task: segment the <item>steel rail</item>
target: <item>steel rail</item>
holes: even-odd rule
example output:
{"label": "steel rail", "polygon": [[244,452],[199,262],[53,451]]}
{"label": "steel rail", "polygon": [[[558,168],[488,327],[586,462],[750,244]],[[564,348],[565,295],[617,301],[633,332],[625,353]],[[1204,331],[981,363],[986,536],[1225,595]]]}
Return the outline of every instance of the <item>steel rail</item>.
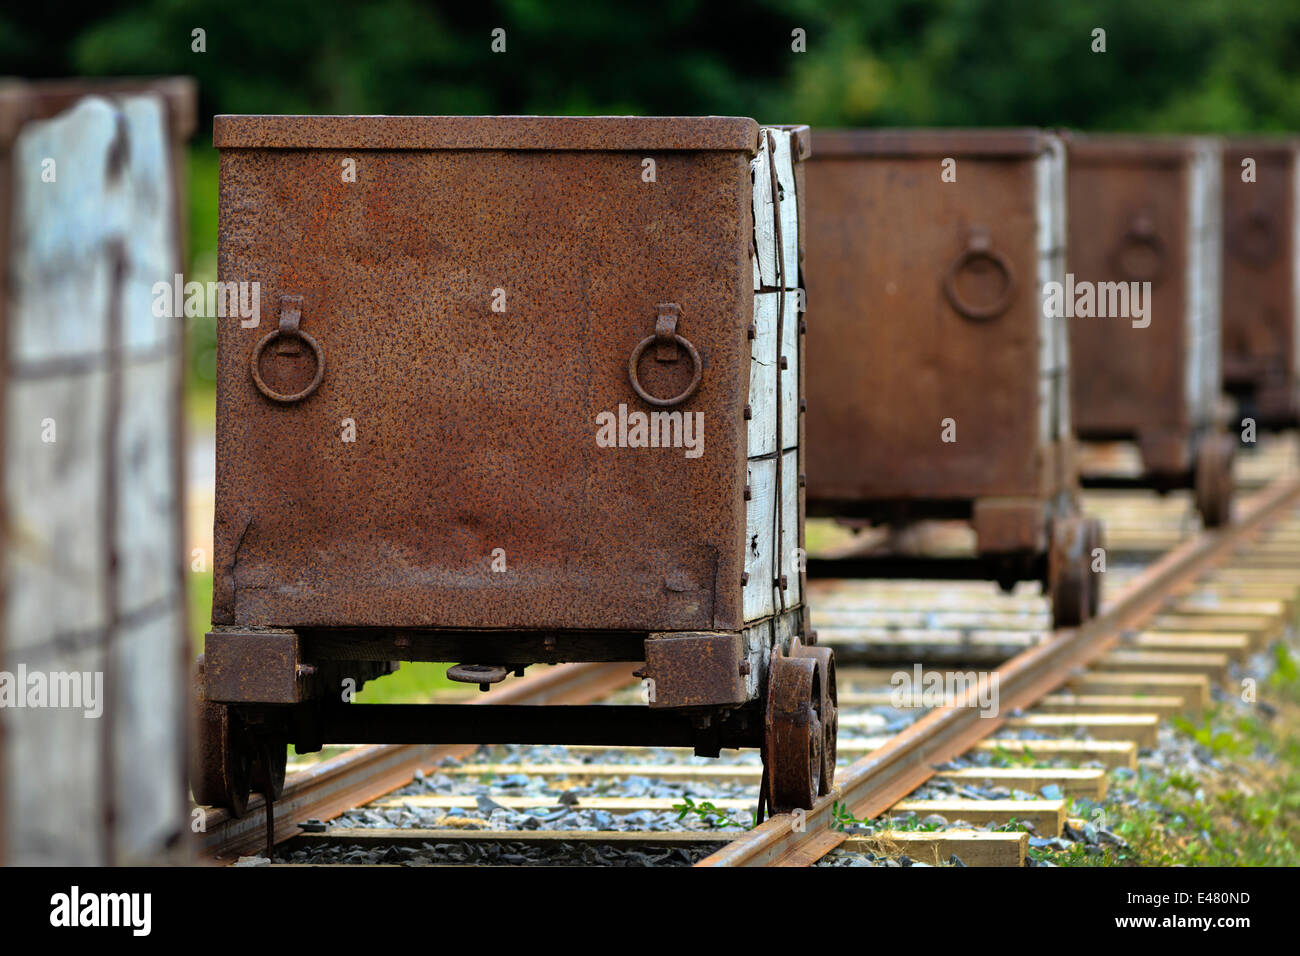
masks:
{"label": "steel rail", "polygon": [[[329,819],[409,784],[417,771],[430,771],[444,758],[465,756],[478,748],[472,745],[373,745],[356,747],[288,777],[281,798],[273,804],[275,843],[284,841],[299,833],[298,821],[306,818]],[[464,706],[507,704],[576,704],[590,702],[634,681],[628,663],[601,663],[559,665],[517,680]],[[200,855],[218,862],[229,862],[235,857],[263,849],[266,844],[266,803],[260,795],[251,798],[245,815],[236,819],[224,810],[206,809],[205,828],[198,838]]]}
{"label": "steel rail", "polygon": [[1196,577],[1265,527],[1270,520],[1300,499],[1300,480],[1281,477],[1243,504],[1238,520],[1225,529],[1205,532],[1172,550],[1140,574],[1095,617],[1080,628],[1059,630],[1050,639],[1010,659],[998,669],[999,715],[983,716],[973,687],[951,705],[936,709],[846,769],[836,787],[799,820],[791,813],[776,816],[699,862],[699,866],[809,866],[846,840],[850,834],[834,829],[833,806],[841,802],[858,818],[875,818],[935,774],[934,765],[953,759],[1001,727],[1007,713],[1032,705],[1065,682],[1075,668],[1088,664],[1112,648],[1122,635],[1159,610],[1175,587]]}

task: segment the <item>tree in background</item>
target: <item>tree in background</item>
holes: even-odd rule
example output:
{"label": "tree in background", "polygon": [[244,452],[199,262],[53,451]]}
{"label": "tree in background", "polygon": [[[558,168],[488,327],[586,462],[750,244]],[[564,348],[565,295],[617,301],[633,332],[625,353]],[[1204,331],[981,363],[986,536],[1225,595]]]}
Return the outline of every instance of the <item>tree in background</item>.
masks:
{"label": "tree in background", "polygon": [[[602,5],[585,0],[492,0],[476,4],[384,0],[350,11],[314,0],[110,0],[92,11],[29,4],[0,13],[0,57],[6,72],[24,75],[191,73],[199,78],[206,112],[577,113],[727,113],[827,125],[1067,125],[1081,128],[1222,130],[1300,127],[1300,5],[1291,0],[1061,0],[762,0],[746,4],[680,0]],[[205,29],[207,53],[191,53],[191,30]],[[506,53],[491,51],[491,29],[506,30]],[[1093,52],[1093,30],[1106,30],[1106,53]],[[792,50],[795,29],[805,30],[806,53]]]}

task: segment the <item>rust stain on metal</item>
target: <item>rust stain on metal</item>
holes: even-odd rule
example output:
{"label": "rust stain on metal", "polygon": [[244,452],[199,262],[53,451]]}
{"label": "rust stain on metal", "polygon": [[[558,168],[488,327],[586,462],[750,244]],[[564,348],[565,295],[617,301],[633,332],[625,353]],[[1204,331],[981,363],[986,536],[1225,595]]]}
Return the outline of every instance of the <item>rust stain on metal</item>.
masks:
{"label": "rust stain on metal", "polygon": [[[812,513],[906,521],[937,513],[974,519],[981,553],[1043,552],[1050,512],[1074,496],[1069,433],[1041,392],[1042,379],[1055,374],[1046,365],[1038,285],[1043,255],[1039,232],[1051,228],[1039,203],[1039,164],[1055,140],[1038,130],[814,131],[815,153],[808,168],[808,360],[818,373],[809,379],[807,494]],[[940,429],[951,418],[958,440],[941,441]],[[955,160],[955,182],[942,179],[948,158]],[[1019,503],[1014,519],[1003,504],[1008,499]]]}
{"label": "rust stain on metal", "polygon": [[277,704],[295,704],[306,698],[302,681],[307,674],[298,635],[290,630],[266,629],[254,632],[220,630],[209,633],[205,642],[203,673],[203,695],[205,699],[218,702],[259,702]]}
{"label": "rust stain on metal", "polygon": [[1142,457],[1144,481],[1158,488],[1195,487],[1202,521],[1210,527],[1226,523],[1230,512],[1232,447],[1219,419],[1218,401],[1222,386],[1222,353],[1220,263],[1222,259],[1222,154],[1217,143],[1202,137],[1068,136],[1069,152],[1069,270],[1075,287],[1095,289],[1094,315],[1077,316],[1070,321],[1071,407],[1077,434],[1086,441],[1134,440]]}
{"label": "rust stain on metal", "polygon": [[287,116],[219,115],[214,118],[214,146],[219,149],[238,148],[264,149],[477,150],[684,152],[715,151],[753,153],[760,128],[753,119],[730,117],[558,117],[536,116]]}
{"label": "rust stain on metal", "polygon": [[653,636],[645,642],[646,661],[643,676],[653,681],[654,695],[649,702],[651,707],[666,708],[708,706],[743,703],[747,699],[746,676],[748,672],[743,634],[737,633],[715,634],[679,634]]}
{"label": "rust stain on metal", "polygon": [[[846,502],[1026,496],[1045,498],[1060,490],[1042,459],[1055,453],[1055,444],[1043,447],[1037,432],[1040,302],[1031,278],[1038,274],[1034,166],[1047,141],[1042,133],[1023,131],[814,131],[815,153],[808,166],[809,260],[806,269],[810,309],[807,335],[810,366],[818,371],[808,381],[808,497],[814,511]],[[938,440],[942,419],[955,418],[960,439],[951,443]],[[941,182],[940,156],[957,160],[957,182]]]}
{"label": "rust stain on metal", "polygon": [[1083,438],[1137,438],[1149,469],[1179,471],[1187,465],[1190,453],[1189,437],[1193,427],[1184,396],[1184,357],[1189,346],[1185,316],[1190,307],[1186,289],[1189,172],[1192,155],[1191,140],[1140,137],[1070,137],[1069,146],[1069,268],[1077,283],[1151,281],[1150,328],[1135,329],[1123,318],[1074,318],[1070,323],[1072,409],[1076,431]]}
{"label": "rust stain on metal", "polygon": [[[1266,424],[1284,426],[1295,422],[1297,414],[1296,281],[1295,238],[1297,155],[1300,139],[1281,138],[1229,139],[1225,144],[1223,159],[1223,211],[1224,233],[1223,291],[1223,365],[1225,386],[1243,400],[1242,413]],[[1253,160],[1253,180],[1244,179],[1243,161]]]}
{"label": "rust stain on metal", "polygon": [[[492,117],[218,117],[214,140],[221,149],[219,278],[260,283],[263,304],[301,296],[300,332],[320,344],[288,356],[268,347],[258,358],[267,391],[294,401],[269,400],[249,370],[254,351],[269,329],[218,325],[218,410],[214,622],[243,625],[740,629],[748,326],[752,320],[750,160],[759,132],[752,120]],[[596,414],[625,407],[649,411],[628,382],[627,361],[667,302],[681,306],[675,332],[698,349],[699,387],[673,410],[703,415],[707,445],[703,457],[597,447]],[[638,382],[649,395],[673,397],[690,388],[696,362],[641,361]],[[658,160],[657,182],[642,182],[642,157]],[[356,182],[340,176],[344,156],[356,159]],[[355,443],[339,440],[344,418],[355,422]],[[505,551],[508,571],[494,574],[491,555]],[[329,371],[312,386],[323,354]]]}
{"label": "rust stain on metal", "polygon": [[[317,668],[393,657],[461,661],[449,674],[484,686],[537,661],[643,659],[656,680],[655,711],[633,708],[604,730],[692,744],[714,757],[722,746],[757,746],[765,687],[753,664],[793,644],[803,628],[802,598],[786,600],[800,530],[776,454],[771,561],[760,581],[748,581],[746,480],[761,452],[750,447],[751,331],[770,262],[755,262],[755,203],[773,206],[777,286],[795,289],[794,243],[782,244],[782,203],[797,202],[800,177],[789,165],[756,182],[754,161],[788,137],[740,118],[219,117],[214,140],[221,150],[219,279],[257,285],[264,303],[279,303],[278,325],[229,321],[218,325],[218,430],[211,688],[204,705],[224,704],[261,740],[313,749],[333,740],[566,738],[588,730],[585,714],[495,711],[490,729],[427,711],[320,709],[295,685],[304,656]],[[219,766],[198,770],[208,792],[238,812],[249,788],[230,759],[222,722],[210,719]],[[782,416],[793,405],[783,292],[777,299],[774,333],[783,351],[766,422],[783,454]],[[294,654],[239,635],[240,630],[288,628],[303,645]],[[807,128],[788,128],[795,168],[809,149]],[[755,587],[782,590],[778,609],[754,600]],[[290,702],[295,710],[272,714],[243,705]]]}
{"label": "rust stain on metal", "polygon": [[903,159],[960,157],[996,159],[1033,159],[1042,153],[1045,132],[1033,128],[977,129],[818,129],[812,133],[816,159],[837,158],[891,157]]}

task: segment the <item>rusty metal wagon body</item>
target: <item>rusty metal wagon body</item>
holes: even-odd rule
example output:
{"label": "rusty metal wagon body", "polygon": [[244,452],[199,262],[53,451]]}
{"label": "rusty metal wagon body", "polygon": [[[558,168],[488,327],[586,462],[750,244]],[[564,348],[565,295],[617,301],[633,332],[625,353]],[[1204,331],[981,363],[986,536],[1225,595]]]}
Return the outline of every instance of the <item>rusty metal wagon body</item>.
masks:
{"label": "rusty metal wagon body", "polygon": [[1063,276],[1065,234],[1063,148],[1057,138],[1036,130],[816,130],[808,172],[807,282],[809,299],[808,514],[903,528],[923,519],[964,519],[974,527],[977,556],[965,561],[909,556],[889,547],[874,554],[810,562],[810,572],[834,575],[987,577],[1010,587],[1018,580],[1041,579],[1052,593],[1058,622],[1077,623],[1094,611],[1099,595],[1085,555],[1100,541],[1100,529],[1081,520],[1078,511],[1067,394],[1069,362],[1062,320],[1043,314],[1042,288]]}
{"label": "rusty metal wagon body", "polygon": [[[213,626],[202,661],[207,755],[196,773],[202,799],[239,809],[250,788],[276,792],[284,770],[258,758],[263,746],[409,741],[473,743],[524,741],[686,744],[716,756],[720,747],[764,746],[773,807],[806,806],[833,775],[833,664],[829,651],[808,646],[798,555],[802,540],[802,369],[799,302],[800,167],[807,152],[807,128],[766,128],[734,118],[353,117],[218,116],[213,141],[221,151],[219,278],[259,284],[261,324],[222,319],[218,334],[218,417]],[[399,661],[462,661],[448,675],[486,686],[535,663],[621,661],[642,663],[649,707],[602,707],[600,721],[573,707],[404,709],[338,703],[341,681],[372,679]]]}
{"label": "rusty metal wagon body", "polygon": [[0,81],[0,463],[4,544],[0,555],[0,771],[0,865],[78,866],[183,862],[191,820],[186,786],[189,649],[183,504],[183,323],[155,311],[153,285],[170,281],[182,268],[185,145],[195,123],[195,87],[189,79]]}
{"label": "rusty metal wagon body", "polygon": [[1070,223],[1067,299],[1076,302],[1069,289],[1096,290],[1092,309],[1076,308],[1069,325],[1072,360],[1072,417],[1081,442],[1135,442],[1143,464],[1138,477],[1084,471],[1084,485],[1108,486],[1138,484],[1163,490],[1193,486],[1203,521],[1213,527],[1229,520],[1232,447],[1219,419],[1220,379],[1221,153],[1215,140],[1191,137],[1068,136]]}
{"label": "rusty metal wagon body", "polygon": [[1223,145],[1223,208],[1222,341],[1224,386],[1240,405],[1238,419],[1253,418],[1260,427],[1283,428],[1296,425],[1300,411],[1298,373],[1300,369],[1300,337],[1296,334],[1297,300],[1300,295],[1300,270],[1297,266],[1297,231],[1300,227],[1299,139],[1279,138],[1229,138]]}

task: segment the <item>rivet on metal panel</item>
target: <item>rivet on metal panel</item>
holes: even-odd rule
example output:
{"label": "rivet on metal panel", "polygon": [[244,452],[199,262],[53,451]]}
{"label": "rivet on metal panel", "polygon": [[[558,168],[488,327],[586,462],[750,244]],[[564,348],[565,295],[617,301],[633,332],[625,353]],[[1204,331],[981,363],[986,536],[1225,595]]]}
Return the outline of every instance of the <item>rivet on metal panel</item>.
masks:
{"label": "rivet on metal panel", "polygon": [[280,299],[279,332],[279,345],[276,351],[278,355],[289,356],[295,356],[300,354],[299,339],[302,301],[302,296],[295,296],[283,295]]}
{"label": "rivet on metal panel", "polygon": [[669,363],[677,361],[680,352],[676,347],[675,338],[677,323],[681,313],[681,306],[675,303],[658,303],[657,308],[658,312],[655,328],[656,360],[662,363]]}
{"label": "rivet on metal panel", "polygon": [[811,155],[810,134],[810,130],[804,125],[793,130],[794,147],[794,155],[797,161],[806,159]]}

